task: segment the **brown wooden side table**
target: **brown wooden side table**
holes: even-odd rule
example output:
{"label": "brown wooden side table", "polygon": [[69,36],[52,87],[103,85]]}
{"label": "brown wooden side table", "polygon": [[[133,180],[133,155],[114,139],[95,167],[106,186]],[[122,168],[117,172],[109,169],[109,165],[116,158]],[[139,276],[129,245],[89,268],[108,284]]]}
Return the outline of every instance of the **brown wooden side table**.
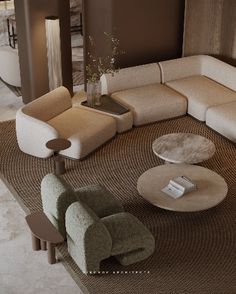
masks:
{"label": "brown wooden side table", "polygon": [[58,139],[54,139],[47,142],[46,145],[47,148],[53,150],[54,162],[54,171],[56,175],[60,175],[64,174],[66,170],[65,167],[65,162],[63,158],[63,157],[60,156],[59,151],[65,150],[71,146],[71,142],[69,140],[61,138],[56,138]]}
{"label": "brown wooden side table", "polygon": [[53,225],[49,220],[46,215],[42,212],[37,212],[26,216],[26,221],[31,231],[32,237],[32,246],[33,250],[48,250],[48,261],[51,265],[52,264],[56,263],[55,249],[55,245],[63,242],[64,240],[62,236]]}

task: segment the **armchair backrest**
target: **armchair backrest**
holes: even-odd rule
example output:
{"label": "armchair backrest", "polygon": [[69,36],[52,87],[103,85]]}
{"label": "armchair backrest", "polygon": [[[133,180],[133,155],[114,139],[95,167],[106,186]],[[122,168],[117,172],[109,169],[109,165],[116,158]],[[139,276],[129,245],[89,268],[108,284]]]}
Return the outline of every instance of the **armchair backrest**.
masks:
{"label": "armchair backrest", "polygon": [[75,193],[71,186],[62,178],[57,176],[53,174],[47,174],[43,179],[41,183],[41,194],[43,209],[45,213],[49,219],[63,236],[64,238],[66,237],[65,220],[65,216],[67,208],[74,202],[78,200]]}
{"label": "armchair backrest", "polygon": [[60,114],[66,110],[72,107],[71,95],[70,94],[67,88],[66,88],[62,86],[50,92],[31,102],[22,108],[22,112],[25,114],[45,122],[51,119]]}

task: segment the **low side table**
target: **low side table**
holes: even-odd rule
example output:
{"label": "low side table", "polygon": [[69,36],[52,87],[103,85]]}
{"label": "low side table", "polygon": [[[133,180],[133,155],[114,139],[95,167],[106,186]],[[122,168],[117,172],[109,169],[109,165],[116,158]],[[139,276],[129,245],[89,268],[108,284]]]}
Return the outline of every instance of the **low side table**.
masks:
{"label": "low side table", "polygon": [[26,221],[31,231],[32,235],[32,246],[33,250],[48,250],[48,260],[49,264],[53,264],[56,263],[55,249],[55,245],[63,242],[64,240],[62,236],[56,229],[43,212],[37,212],[26,216]]}
{"label": "low side table", "polygon": [[87,107],[95,109],[101,111],[116,115],[122,115],[128,112],[130,110],[118,102],[116,101],[111,97],[107,95],[102,95],[101,98],[101,104],[99,105],[90,106],[87,101],[82,102],[81,104]]}
{"label": "low side table", "polygon": [[58,154],[58,152],[69,148],[71,146],[71,142],[69,140],[61,138],[56,138],[58,139],[54,139],[47,142],[46,145],[47,148],[53,150],[54,154],[54,170],[56,175],[60,175],[64,174],[66,170],[65,167],[65,162],[63,158]]}
{"label": "low side table", "polygon": [[123,105],[118,102],[109,96],[105,95],[102,96],[101,101],[101,105],[92,107],[88,106],[86,94],[86,92],[82,90],[83,91],[78,91],[73,98],[73,106],[88,110],[105,115],[109,116],[115,119],[117,126],[117,131],[118,133],[122,133],[131,129],[132,129],[133,123],[133,116],[132,111],[131,111]]}
{"label": "low side table", "polygon": [[178,164],[182,163],[191,164],[196,164],[207,160],[213,156],[216,150],[214,143],[210,140],[202,136],[196,134],[188,133],[170,133],[172,134],[167,134],[160,137],[154,141],[152,146],[154,154],[156,154],[159,158],[163,159],[167,163],[173,163]]}

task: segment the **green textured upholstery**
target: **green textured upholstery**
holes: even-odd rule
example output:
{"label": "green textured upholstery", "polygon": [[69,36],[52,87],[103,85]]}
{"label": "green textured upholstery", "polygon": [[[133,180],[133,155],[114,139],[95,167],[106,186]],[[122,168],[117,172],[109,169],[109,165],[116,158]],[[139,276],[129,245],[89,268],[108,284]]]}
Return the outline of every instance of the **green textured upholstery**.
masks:
{"label": "green textured upholstery", "polygon": [[143,260],[153,253],[155,246],[154,238],[147,228],[134,216],[124,211],[123,207],[115,197],[104,187],[100,185],[93,185],[81,188],[76,191],[62,178],[53,174],[48,174],[43,179],[41,185],[41,191],[43,210],[50,220],[64,237],[67,238],[68,250],[71,256],[84,273],[92,272],[93,273],[99,271],[101,261],[113,255],[123,265],[128,265]]}
{"label": "green textured upholstery", "polygon": [[100,185],[90,185],[92,186],[83,187],[79,189],[76,191],[77,197],[77,199],[85,203],[95,212],[97,216],[101,218],[106,216],[124,211],[123,207],[120,203],[104,186]]}
{"label": "green textured upholstery", "polygon": [[123,265],[129,265],[145,259],[153,253],[155,248],[155,242],[154,238],[148,229],[134,216],[126,212],[120,212],[106,217],[100,218],[85,204],[79,201],[70,206],[66,213],[66,223],[68,250],[73,259],[85,274],[98,272],[100,269],[100,262],[104,259],[113,256]]}
{"label": "green textured upholstery", "polygon": [[94,185],[83,187],[75,191],[72,188],[64,179],[53,174],[47,174],[43,179],[41,185],[41,195],[42,199],[43,209],[45,213],[49,219],[64,237],[66,239],[65,218],[65,214],[68,207],[74,202],[79,200],[86,204],[95,212],[98,217],[102,217],[106,216],[123,211],[123,207],[109,191],[104,187],[100,185]]}
{"label": "green textured upholstery", "polygon": [[60,178],[53,174],[47,174],[43,179],[41,183],[41,194],[43,209],[45,213],[49,219],[62,235],[65,239],[66,235],[65,224],[65,214],[67,209],[73,202],[77,201],[77,197],[75,192],[73,190],[64,180],[65,179]]}
{"label": "green textured upholstery", "polygon": [[91,209],[87,205],[80,202],[74,202],[68,209],[66,213],[66,220],[67,238],[68,250],[73,259],[84,273],[91,271],[99,271],[100,261],[104,259],[109,257],[111,252],[112,242],[111,237],[106,227]]}
{"label": "green textured upholstery", "polygon": [[112,244],[111,255],[115,256],[118,261],[123,265],[128,265],[145,259],[151,255],[154,251],[155,247],[155,239],[147,228],[135,217],[129,213],[125,212],[120,213],[105,217],[101,219],[101,220],[108,230],[111,236],[112,240]]}

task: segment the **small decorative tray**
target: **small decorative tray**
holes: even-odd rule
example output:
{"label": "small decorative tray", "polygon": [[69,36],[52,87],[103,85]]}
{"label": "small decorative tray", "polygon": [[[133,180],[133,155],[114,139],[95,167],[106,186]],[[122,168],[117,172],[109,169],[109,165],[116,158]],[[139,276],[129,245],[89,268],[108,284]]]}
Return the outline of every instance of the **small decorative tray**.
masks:
{"label": "small decorative tray", "polygon": [[84,106],[98,110],[116,115],[121,115],[125,113],[129,112],[129,109],[124,106],[123,105],[116,101],[111,97],[107,95],[102,95],[101,100],[101,105],[99,105],[89,106],[87,101],[82,102],[81,104]]}

